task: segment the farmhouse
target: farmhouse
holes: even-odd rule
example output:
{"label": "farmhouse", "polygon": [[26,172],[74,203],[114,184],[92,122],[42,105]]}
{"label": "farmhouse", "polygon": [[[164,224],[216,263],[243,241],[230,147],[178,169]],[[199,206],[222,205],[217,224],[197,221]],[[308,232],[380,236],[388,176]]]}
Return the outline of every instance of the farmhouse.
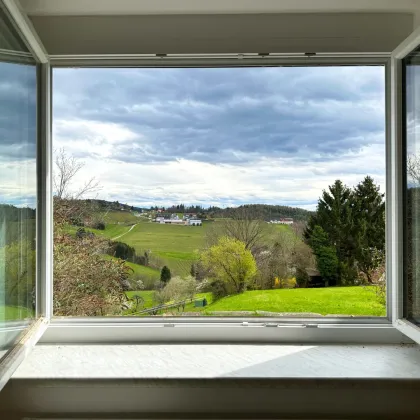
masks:
{"label": "farmhouse", "polygon": [[267,223],[275,224],[292,225],[294,223],[292,218],[282,218],[278,220],[271,220]]}
{"label": "farmhouse", "polygon": [[188,221],[188,225],[193,226],[202,226],[202,220],[198,219],[189,219]]}
{"label": "farmhouse", "polygon": [[177,219],[165,219],[159,223],[166,224],[183,225],[185,225],[185,222],[183,220]]}

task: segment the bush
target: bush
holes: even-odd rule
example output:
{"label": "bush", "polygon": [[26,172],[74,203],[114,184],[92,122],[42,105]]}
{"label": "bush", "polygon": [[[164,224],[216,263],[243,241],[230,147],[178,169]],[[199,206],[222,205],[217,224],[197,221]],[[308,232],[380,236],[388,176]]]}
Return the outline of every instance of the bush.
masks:
{"label": "bush", "polygon": [[196,280],[191,276],[184,278],[177,276],[171,279],[163,289],[163,296],[166,302],[175,301],[175,302],[193,298],[195,294],[196,290]]}
{"label": "bush", "polygon": [[56,227],[54,234],[54,314],[60,316],[87,316],[119,314],[126,298],[123,292],[129,285],[128,279],[130,271],[123,260],[107,260],[100,256],[101,249],[106,246],[106,242],[103,238],[93,237],[76,238],[70,235],[64,234]]}
{"label": "bush", "polygon": [[309,280],[309,276],[306,270],[298,269],[296,272],[296,287],[303,288],[309,287],[308,286]]}
{"label": "bush", "polygon": [[210,289],[212,293],[214,301],[218,299],[222,298],[228,295],[229,295],[229,293],[227,289],[227,285],[224,281],[218,280],[214,280],[210,285]]}
{"label": "bush", "polygon": [[211,292],[211,284],[208,279],[205,279],[197,283],[196,289],[197,293],[200,293]]}
{"label": "bush", "polygon": [[98,221],[92,224],[92,228],[99,230],[105,230],[105,223],[102,221]]}
{"label": "bush", "polygon": [[[156,280],[154,277],[146,275],[140,274],[133,274],[129,277],[133,285],[133,290],[154,290],[155,288],[155,284]],[[137,283],[142,285],[142,287],[136,287]]]}
{"label": "bush", "polygon": [[112,242],[111,245],[110,254],[115,257],[118,258],[125,260],[132,261],[136,254],[134,248],[124,243],[120,242]]}
{"label": "bush", "polygon": [[75,218],[70,218],[69,223],[72,225],[82,227],[84,226],[84,223],[82,219],[78,217],[73,217]]}

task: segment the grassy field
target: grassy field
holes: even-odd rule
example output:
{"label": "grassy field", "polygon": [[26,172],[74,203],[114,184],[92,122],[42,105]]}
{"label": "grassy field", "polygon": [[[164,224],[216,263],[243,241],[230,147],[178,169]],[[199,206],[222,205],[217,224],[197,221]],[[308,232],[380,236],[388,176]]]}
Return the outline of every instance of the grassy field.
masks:
{"label": "grassy field", "polygon": [[[197,308],[192,304],[187,305],[185,312],[201,312],[205,315],[210,315],[214,311],[262,311],[286,313],[296,313],[309,312],[325,315],[381,316],[385,316],[387,310],[378,302],[373,287],[354,286],[356,287],[344,287],[309,289],[285,289],[254,291],[248,291],[242,294],[223,298],[213,303],[211,293],[197,294],[196,299],[205,297],[209,303],[207,307]],[[130,293],[148,296],[150,292],[140,291]]]}
{"label": "grassy field", "polygon": [[0,321],[7,321],[20,320],[28,318],[32,318],[34,315],[32,311],[27,308],[23,307],[7,306],[0,306]]}
{"label": "grassy field", "polygon": [[[138,254],[143,254],[144,251],[151,251],[152,255],[159,258],[160,265],[167,265],[170,269],[173,275],[187,276],[190,272],[191,264],[198,260],[198,251],[202,249],[205,245],[206,237],[206,232],[210,229],[216,228],[220,221],[210,222],[204,222],[202,227],[178,225],[160,224],[149,222],[145,217],[137,217],[129,212],[112,211],[106,215],[106,230],[86,229],[93,232],[97,235],[123,242],[135,248]],[[266,225],[266,231],[265,235],[268,241],[274,238],[277,231],[283,229],[291,229],[287,226],[277,225]],[[78,229],[72,226],[68,228],[68,233],[75,233]],[[129,231],[133,224],[137,225],[130,231]]]}
{"label": "grassy field", "polygon": [[147,250],[152,251],[152,255],[156,255],[170,268],[172,273],[176,275],[187,275],[190,271],[191,264],[198,259],[198,251],[204,246],[205,240],[205,233],[209,225],[205,223],[202,227],[186,226],[167,225],[145,222],[147,223],[139,223],[133,230],[122,237],[122,241],[135,248],[137,252],[141,253]]}
{"label": "grassy field", "polygon": [[[139,275],[141,279],[145,277],[149,279],[153,279],[153,281],[158,281],[160,278],[160,270],[153,269],[153,268],[129,262],[126,261],[125,264],[131,268],[134,275]],[[115,258],[109,255],[103,255],[103,258],[108,259],[115,259]]]}
{"label": "grassy field", "polygon": [[126,211],[109,211],[111,212],[106,213],[104,217],[104,220],[106,224],[119,224],[117,223],[132,224],[137,223],[139,218],[135,216],[130,212]]}

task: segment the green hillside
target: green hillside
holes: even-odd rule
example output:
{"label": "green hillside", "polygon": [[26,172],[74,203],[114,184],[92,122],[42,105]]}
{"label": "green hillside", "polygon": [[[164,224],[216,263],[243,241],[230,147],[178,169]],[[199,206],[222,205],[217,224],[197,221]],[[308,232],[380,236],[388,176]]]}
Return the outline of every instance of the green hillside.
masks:
{"label": "green hillside", "polygon": [[173,274],[184,275],[189,274],[191,265],[198,258],[197,251],[205,245],[205,232],[209,225],[205,223],[202,227],[186,226],[167,225],[152,223],[140,223],[120,239],[122,241],[135,248],[137,252],[141,254],[146,250],[150,250],[152,256],[154,255],[160,258],[164,264],[169,266]]}

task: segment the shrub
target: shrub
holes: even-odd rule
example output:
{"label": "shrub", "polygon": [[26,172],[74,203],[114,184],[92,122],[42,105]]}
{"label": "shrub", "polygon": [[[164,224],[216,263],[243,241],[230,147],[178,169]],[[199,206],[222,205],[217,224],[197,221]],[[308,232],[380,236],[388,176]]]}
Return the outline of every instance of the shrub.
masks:
{"label": "shrub", "polygon": [[309,280],[309,276],[306,270],[298,269],[296,272],[296,286],[294,287],[305,288],[308,286]]}
{"label": "shrub", "polygon": [[122,306],[126,300],[124,289],[128,286],[127,282],[130,271],[123,260],[107,260],[100,256],[100,250],[106,246],[106,241],[95,236],[79,238],[63,233],[57,227],[54,232],[54,314],[61,316],[87,316],[120,314]]}
{"label": "shrub", "polygon": [[166,265],[162,267],[160,279],[161,281],[161,282],[166,284],[167,283],[171,280],[171,272],[169,268]]}
{"label": "shrub", "polygon": [[213,296],[213,300],[216,300],[224,297],[228,295],[230,295],[229,294],[226,283],[220,280],[214,280],[210,285],[210,289],[211,291]]}
{"label": "shrub", "polygon": [[72,225],[82,227],[84,226],[84,223],[82,219],[78,217],[73,217],[75,218],[70,218],[69,223]]}
{"label": "shrub", "polygon": [[102,221],[97,221],[92,224],[92,228],[99,230],[105,230],[105,223]]}
{"label": "shrub", "polygon": [[175,301],[175,302],[193,298],[195,294],[196,290],[196,280],[192,276],[188,276],[184,278],[177,276],[171,279],[163,289],[163,296],[166,302],[171,301]]}
{"label": "shrub", "polygon": [[112,242],[111,245],[110,253],[115,257],[120,259],[132,261],[134,256],[136,255],[135,250],[134,248],[124,243],[120,242]]}

